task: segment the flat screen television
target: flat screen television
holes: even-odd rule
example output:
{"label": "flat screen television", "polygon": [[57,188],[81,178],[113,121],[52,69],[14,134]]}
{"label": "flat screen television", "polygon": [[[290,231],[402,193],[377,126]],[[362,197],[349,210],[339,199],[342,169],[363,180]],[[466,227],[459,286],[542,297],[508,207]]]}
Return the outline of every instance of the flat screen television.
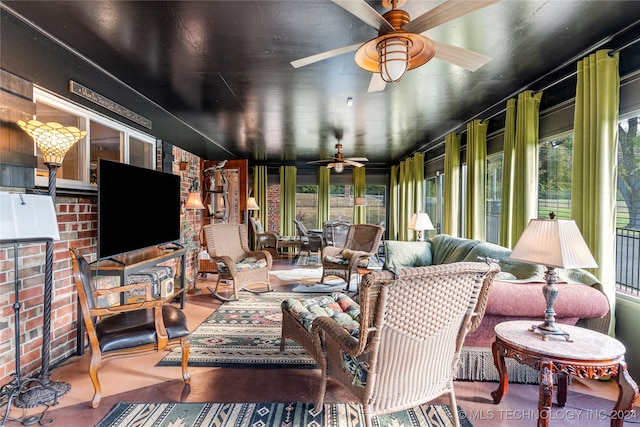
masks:
{"label": "flat screen television", "polygon": [[180,241],[180,215],[181,207],[180,176],[108,160],[100,159],[98,170],[98,240],[97,257],[101,260],[137,250],[176,242]]}

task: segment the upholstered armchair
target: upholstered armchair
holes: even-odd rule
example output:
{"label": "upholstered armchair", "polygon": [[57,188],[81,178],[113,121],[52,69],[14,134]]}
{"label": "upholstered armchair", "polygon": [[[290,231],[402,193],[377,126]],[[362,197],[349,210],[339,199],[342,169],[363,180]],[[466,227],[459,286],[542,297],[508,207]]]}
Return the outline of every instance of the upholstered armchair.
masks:
{"label": "upholstered armchair", "polygon": [[[238,291],[244,289],[251,284],[265,284],[267,289],[261,292],[271,291],[269,272],[272,267],[272,254],[265,250],[251,251],[248,247],[247,229],[245,225],[234,223],[218,223],[203,226],[203,231],[205,236],[207,249],[213,261],[217,264],[218,275],[215,289],[208,287],[209,291],[217,298],[223,301],[231,300],[219,294],[218,289],[221,281],[225,280],[233,282],[233,299],[238,299]],[[251,289],[245,289],[255,293],[261,293]]]}
{"label": "upholstered armchair", "polygon": [[293,221],[295,224],[297,229],[297,233],[301,240],[301,247],[300,252],[305,251],[310,255],[311,252],[317,252],[322,250],[323,244],[323,238],[322,234],[309,232],[305,226],[300,220],[294,219]]}
{"label": "upholstered armchair", "polygon": [[257,246],[256,250],[268,250],[273,251],[272,254],[275,255],[278,253],[278,241],[279,237],[276,232],[270,231],[264,229],[260,218],[256,217],[250,217],[250,220],[254,234],[256,237]]}
{"label": "upholstered armchair", "polygon": [[384,232],[384,228],[378,225],[368,224],[351,224],[348,230],[345,244],[341,247],[331,246],[325,246],[322,251],[322,263],[323,269],[321,283],[327,276],[336,276],[344,279],[347,283],[348,290],[352,275],[360,267],[367,267],[369,258],[376,256],[380,242]]}
{"label": "upholstered armchair", "polygon": [[[108,289],[94,289],[90,268],[88,263],[83,256],[76,253],[74,249],[70,249],[74,279],[91,352],[89,367],[89,375],[94,388],[94,394],[91,404],[92,408],[98,408],[101,398],[101,388],[98,371],[103,361],[113,358],[130,356],[160,351],[171,346],[180,346],[182,351],[182,378],[187,385],[190,381],[190,375],[187,368],[190,350],[189,332],[185,315],[178,307],[151,298],[151,282],[146,282],[120,286]],[[112,296],[119,300],[121,293],[144,288],[147,300],[141,302],[103,307],[98,307],[98,298]]]}
{"label": "upholstered armchair", "polygon": [[291,338],[304,347],[320,366],[322,375],[315,404],[317,410],[322,410],[327,380],[331,379],[350,390],[363,406],[366,426],[370,427],[372,416],[391,413],[426,403],[444,394],[448,395],[455,426],[459,425],[453,383],[464,339],[482,320],[491,286],[500,268],[495,264],[473,262],[401,269],[396,273],[387,270],[370,272],[363,277],[358,304],[342,293],[302,300],[290,299],[282,302],[283,315],[281,349],[285,346],[285,337]]}

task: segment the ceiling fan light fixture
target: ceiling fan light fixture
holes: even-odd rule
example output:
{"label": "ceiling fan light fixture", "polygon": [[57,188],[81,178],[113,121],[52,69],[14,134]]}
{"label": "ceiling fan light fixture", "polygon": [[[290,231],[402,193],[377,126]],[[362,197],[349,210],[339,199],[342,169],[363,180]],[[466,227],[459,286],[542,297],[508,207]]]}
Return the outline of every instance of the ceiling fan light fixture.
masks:
{"label": "ceiling fan light fixture", "polygon": [[334,167],[334,171],[337,173],[342,173],[344,170],[344,164],[341,162],[337,162],[339,163],[335,163]]}
{"label": "ceiling fan light fixture", "polygon": [[409,53],[412,43],[411,39],[400,36],[395,36],[393,37],[384,38],[377,44],[379,66],[379,70],[384,81],[388,83],[396,82],[400,80],[408,69],[410,57]]}

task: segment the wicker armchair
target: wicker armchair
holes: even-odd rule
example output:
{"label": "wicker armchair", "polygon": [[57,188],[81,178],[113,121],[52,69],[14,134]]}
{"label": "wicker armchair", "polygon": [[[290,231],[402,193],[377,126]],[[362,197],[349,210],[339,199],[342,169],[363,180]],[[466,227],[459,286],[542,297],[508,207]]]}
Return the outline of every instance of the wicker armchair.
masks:
{"label": "wicker armchair", "polygon": [[327,276],[336,276],[344,279],[347,283],[347,291],[351,280],[351,275],[356,272],[358,267],[365,267],[370,257],[375,257],[377,253],[380,242],[384,233],[384,228],[378,225],[368,224],[354,224],[349,226],[346,241],[343,247],[329,246],[324,247],[322,251],[322,263],[323,269],[321,283]]}
{"label": "wicker armchair", "polygon": [[330,317],[316,317],[312,324],[312,354],[316,354],[321,345],[326,358],[317,360],[323,373],[315,408],[322,408],[327,379],[331,378],[351,390],[363,405],[366,426],[371,426],[372,416],[392,413],[428,402],[444,394],[448,394],[455,426],[459,425],[453,383],[462,346],[467,333],[479,325],[482,320],[490,288],[496,275],[500,270],[496,264],[476,263],[455,263],[399,270],[397,278],[389,271],[372,272],[364,276],[360,293],[360,326],[358,338]]}
{"label": "wicker armchair", "polygon": [[278,244],[279,236],[277,232],[269,231],[264,229],[260,218],[256,217],[250,217],[250,220],[254,234],[256,237],[257,246],[256,250],[268,250],[275,256],[278,252]]}
{"label": "wicker armchair", "polygon": [[[250,251],[248,247],[247,229],[244,224],[230,223],[219,223],[204,226],[203,231],[205,236],[207,249],[213,261],[217,263],[218,276],[215,289],[208,287],[209,291],[217,298],[223,301],[227,301],[231,299],[221,296],[218,292],[219,283],[223,280],[231,280],[233,284],[233,299],[238,299],[238,291],[252,284],[261,283],[266,284],[267,291],[271,291],[269,273],[272,266],[272,256],[267,250]],[[252,292],[259,293],[258,291],[247,289]]]}

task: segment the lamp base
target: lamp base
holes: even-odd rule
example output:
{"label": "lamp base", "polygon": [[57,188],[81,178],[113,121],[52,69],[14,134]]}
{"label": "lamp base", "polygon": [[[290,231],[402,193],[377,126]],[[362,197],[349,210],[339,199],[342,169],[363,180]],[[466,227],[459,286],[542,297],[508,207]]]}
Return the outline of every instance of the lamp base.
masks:
{"label": "lamp base", "polygon": [[547,341],[550,336],[563,336],[567,342],[573,342],[569,334],[561,329],[553,321],[553,323],[545,321],[545,322],[539,325],[532,325],[529,329],[529,331],[536,332],[540,333],[543,341]]}
{"label": "lamp base", "polygon": [[58,399],[69,392],[71,388],[70,384],[66,382],[60,382],[48,380],[39,380],[37,385],[35,385],[22,392],[16,398],[14,402],[14,406],[21,408],[29,408],[48,405],[51,404],[55,406],[58,404]]}

